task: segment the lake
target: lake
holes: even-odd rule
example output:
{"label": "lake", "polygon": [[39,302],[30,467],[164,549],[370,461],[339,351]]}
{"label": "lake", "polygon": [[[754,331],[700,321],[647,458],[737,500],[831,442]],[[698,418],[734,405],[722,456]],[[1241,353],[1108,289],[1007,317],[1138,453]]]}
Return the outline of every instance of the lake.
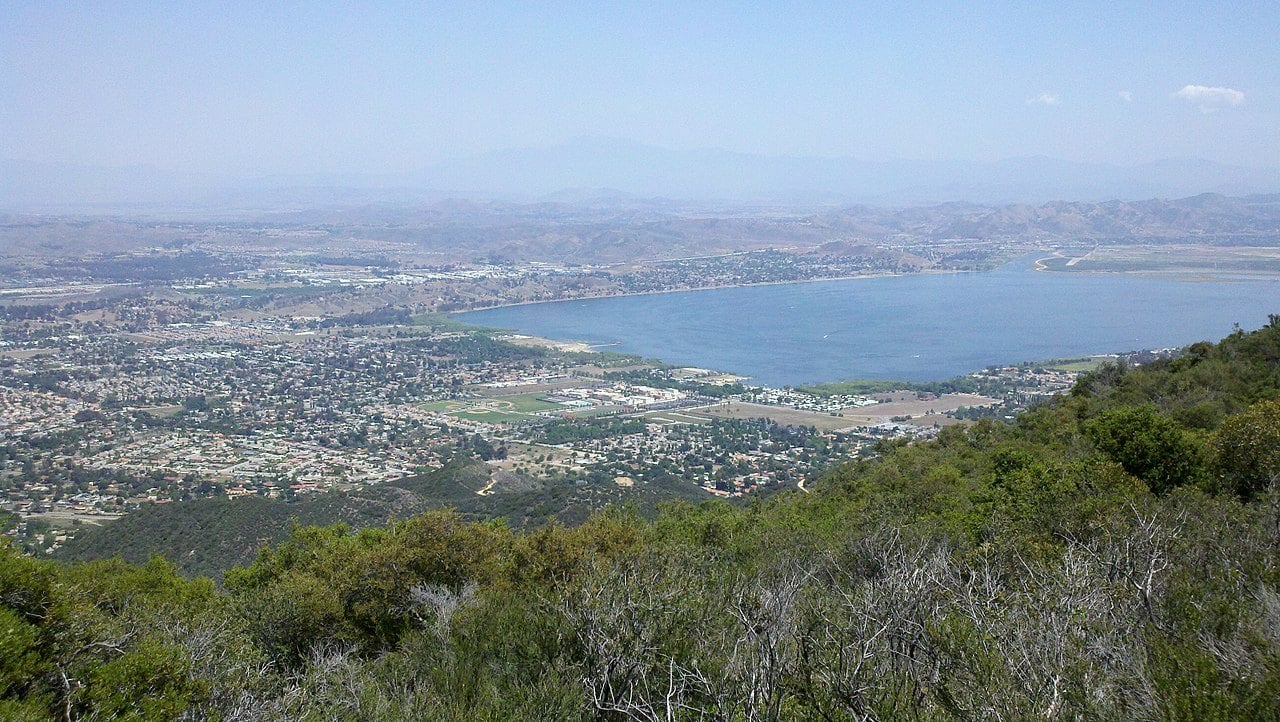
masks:
{"label": "lake", "polygon": [[989,272],[900,276],[718,289],[514,306],[457,314],[461,321],[565,341],[582,341],[605,349],[637,354],[676,364],[728,371],[751,377],[755,383],[774,386],[866,378],[919,381],[947,379],[992,365],[1183,345],[1200,340],[1216,341],[1231,332],[1235,323],[1248,330],[1266,324],[1269,313],[1280,313],[1280,279],[1256,278],[1210,281],[1191,281],[1109,274],[1035,272],[1026,258]]}

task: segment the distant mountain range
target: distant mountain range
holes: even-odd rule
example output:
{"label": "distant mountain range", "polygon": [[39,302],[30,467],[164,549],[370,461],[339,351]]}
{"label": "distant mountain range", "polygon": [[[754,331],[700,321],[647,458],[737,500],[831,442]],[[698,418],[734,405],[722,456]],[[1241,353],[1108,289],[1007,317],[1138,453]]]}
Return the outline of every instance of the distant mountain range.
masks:
{"label": "distant mountain range", "polygon": [[392,175],[322,175],[233,178],[175,173],[147,167],[103,168],[0,160],[0,210],[31,212],[195,212],[280,211],[379,204],[422,204],[449,198],[527,202],[610,202],[659,198],[704,202],[768,204],[790,206],[836,206],[854,203],[882,206],[920,205],[959,201],[988,204],[1039,203],[1054,200],[1096,201],[1186,197],[1206,193],[1237,195],[1280,192],[1280,170],[1232,166],[1199,159],[1172,159],[1128,167],[1070,162],[1043,157],[1017,158],[993,162],[961,161],[862,161],[850,158],[766,156],[711,149],[679,151],[612,139],[590,138],[552,147],[503,150],[434,164],[417,172]]}
{"label": "distant mountain range", "polygon": [[1229,166],[1198,159],[1167,160],[1130,167],[1070,162],[1043,157],[1017,158],[995,162],[902,160],[873,162],[844,158],[765,156],[714,150],[676,151],[622,141],[589,139],[550,148],[501,151],[441,164],[413,178],[418,186],[454,188],[513,194],[552,194],[566,189],[607,188],[635,195],[685,199],[792,203],[901,205],[959,201],[982,203],[1040,202],[1060,199],[1094,201],[1188,196],[1209,192],[1234,195],[1280,191],[1280,169],[1264,170]]}
{"label": "distant mountain range", "polygon": [[[152,218],[0,215],[0,256],[82,257],[86,252],[115,253],[165,245],[195,248],[212,239],[238,238],[247,245],[262,243],[310,248],[319,241],[340,248],[356,239],[428,252],[436,262],[488,259],[585,263],[619,263],[771,248],[809,249],[827,255],[867,255],[874,246],[899,247],[905,243],[947,243],[955,239],[1023,244],[1136,243],[1185,243],[1248,246],[1280,245],[1280,193],[1233,197],[1207,193],[1174,200],[1022,203],[991,205],[955,202],[898,208],[870,205],[781,209],[769,206],[737,206],[649,200],[613,195],[593,197],[564,194],[565,200],[523,203],[453,199],[398,203],[373,203],[241,213],[231,224],[219,215]],[[263,227],[307,230],[306,234],[260,234]]]}

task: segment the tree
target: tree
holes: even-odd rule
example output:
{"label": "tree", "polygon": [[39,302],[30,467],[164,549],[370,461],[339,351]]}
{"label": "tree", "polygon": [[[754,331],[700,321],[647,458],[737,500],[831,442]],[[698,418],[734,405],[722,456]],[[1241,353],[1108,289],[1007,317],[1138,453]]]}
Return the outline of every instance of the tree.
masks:
{"label": "tree", "polygon": [[1280,478],[1280,401],[1270,400],[1255,404],[1246,411],[1224,421],[1212,440],[1216,466],[1227,489],[1248,500]]}
{"label": "tree", "polygon": [[1177,487],[1200,480],[1203,474],[1203,455],[1197,441],[1181,429],[1175,421],[1158,413],[1150,406],[1116,408],[1101,414],[1085,423],[1085,432],[1101,451],[1118,463],[1129,473],[1143,480],[1154,493],[1163,494]]}

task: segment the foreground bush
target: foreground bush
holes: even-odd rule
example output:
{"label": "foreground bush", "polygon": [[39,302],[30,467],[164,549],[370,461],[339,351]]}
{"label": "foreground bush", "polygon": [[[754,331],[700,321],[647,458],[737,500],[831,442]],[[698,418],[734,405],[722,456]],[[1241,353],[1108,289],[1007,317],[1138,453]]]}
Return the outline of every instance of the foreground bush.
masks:
{"label": "foreground bush", "polygon": [[1142,370],[1109,368],[1082,380],[1073,393],[1003,426],[987,422],[947,430],[933,443],[882,446],[878,456],[834,469],[807,494],[784,495],[743,507],[721,502],[671,505],[652,523],[621,510],[603,511],[575,529],[552,525],[523,535],[440,511],[370,530],[304,526],[248,566],[227,571],[224,589],[203,578],[185,579],[162,559],[138,567],[114,561],[59,566],[0,547],[0,719],[265,720],[697,720],[1048,719],[1179,720],[1280,719],[1280,491],[1280,331],[1274,325]]}

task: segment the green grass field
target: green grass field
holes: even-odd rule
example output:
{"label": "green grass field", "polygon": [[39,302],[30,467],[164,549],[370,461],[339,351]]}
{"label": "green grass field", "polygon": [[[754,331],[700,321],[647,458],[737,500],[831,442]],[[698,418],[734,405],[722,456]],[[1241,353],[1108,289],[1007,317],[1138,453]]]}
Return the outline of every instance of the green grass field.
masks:
{"label": "green grass field", "polygon": [[412,316],[410,320],[411,325],[427,327],[436,332],[451,331],[461,331],[486,333],[503,331],[502,329],[471,325],[458,320],[446,314],[440,313],[429,313]]}
{"label": "green grass field", "polygon": [[490,423],[509,423],[537,418],[536,413],[562,409],[560,405],[540,400],[540,394],[518,394],[496,398],[461,401],[451,400],[428,402],[420,405],[424,410],[444,413],[462,419]]}
{"label": "green grass field", "polygon": [[1106,359],[1102,357],[1082,359],[1074,359],[1047,363],[1044,367],[1051,370],[1069,372],[1082,372],[1093,371]]}
{"label": "green grass field", "polygon": [[515,411],[525,413],[554,410],[564,408],[557,404],[541,400],[542,394],[530,393],[496,397],[484,403],[487,406],[495,409]]}

